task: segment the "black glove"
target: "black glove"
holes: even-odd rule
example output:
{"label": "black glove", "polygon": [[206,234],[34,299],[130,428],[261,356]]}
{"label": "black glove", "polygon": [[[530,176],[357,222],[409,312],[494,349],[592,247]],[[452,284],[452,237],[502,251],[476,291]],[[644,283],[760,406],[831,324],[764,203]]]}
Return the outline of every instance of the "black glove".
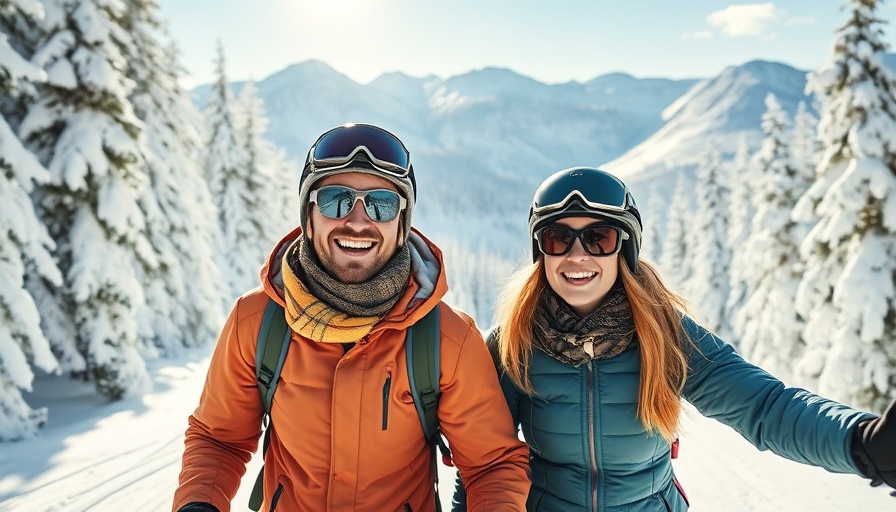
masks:
{"label": "black glove", "polygon": [[851,451],[853,459],[863,476],[871,479],[871,485],[876,487],[884,483],[896,489],[896,400],[893,400],[881,417],[864,421],[858,424],[853,434]]}
{"label": "black glove", "polygon": [[192,502],[185,505],[178,510],[178,512],[219,512],[219,510],[214,506],[210,504],[201,502]]}

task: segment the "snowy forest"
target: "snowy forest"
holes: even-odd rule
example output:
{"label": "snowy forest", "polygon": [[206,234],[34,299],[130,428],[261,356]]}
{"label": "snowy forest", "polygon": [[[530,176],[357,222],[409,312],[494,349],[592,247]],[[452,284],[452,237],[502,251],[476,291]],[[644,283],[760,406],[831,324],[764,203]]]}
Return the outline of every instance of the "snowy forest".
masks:
{"label": "snowy forest", "polygon": [[[180,84],[178,53],[153,0],[0,0],[0,82],[5,96],[0,108],[0,369],[0,442],[36,436],[52,410],[31,407],[26,399],[37,373],[92,382],[97,393],[113,401],[147,392],[146,361],[178,355],[183,349],[213,344],[232,299],[258,284],[258,271],[272,245],[296,223],[297,165],[266,138],[267,116],[254,84],[245,84],[236,96],[227,78],[223,46],[216,57],[217,78],[201,111]],[[659,263],[667,280],[691,302],[696,317],[736,346],[741,354],[784,380],[854,406],[880,412],[896,392],[896,75],[883,64],[885,21],[875,17],[877,0],[849,1],[828,62],[808,74],[807,91],[815,101],[789,116],[773,93],[766,98],[758,150],[745,142],[732,158],[708,146],[695,173],[681,168],[674,191],[653,186],[638,199],[646,222],[642,256]],[[451,300],[486,328],[502,282],[524,258],[506,260],[472,240],[468,246],[450,243],[442,247],[450,268]]]}

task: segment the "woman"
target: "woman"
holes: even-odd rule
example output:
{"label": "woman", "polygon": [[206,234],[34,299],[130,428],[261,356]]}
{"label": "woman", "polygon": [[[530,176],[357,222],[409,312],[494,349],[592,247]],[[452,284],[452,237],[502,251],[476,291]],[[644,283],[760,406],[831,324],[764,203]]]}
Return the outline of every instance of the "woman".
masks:
{"label": "woman", "polygon": [[[503,389],[514,418],[530,448],[532,485],[527,505],[529,511],[683,511],[689,503],[671,468],[683,397],[703,414],[733,427],[758,448],[834,472],[855,473],[872,479],[872,484],[896,486],[896,409],[892,404],[882,419],[798,389],[788,388],[766,372],[744,361],[731,347],[685,315],[685,302],[665,286],[653,265],[639,258],[642,222],[633,197],[621,181],[602,170],[576,167],[553,174],[537,190],[528,216],[534,265],[521,271],[504,292],[498,310],[497,327],[488,342],[498,365]],[[465,494],[459,484],[453,510],[465,510]]]}

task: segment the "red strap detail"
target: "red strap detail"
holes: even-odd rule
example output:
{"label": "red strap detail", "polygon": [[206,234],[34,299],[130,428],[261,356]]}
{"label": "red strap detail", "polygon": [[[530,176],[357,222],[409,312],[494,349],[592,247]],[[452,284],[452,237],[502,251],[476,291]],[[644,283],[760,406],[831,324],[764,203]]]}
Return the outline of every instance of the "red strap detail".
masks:
{"label": "red strap detail", "polygon": [[687,505],[689,506],[689,501],[685,492],[682,486],[678,480],[676,479],[678,478],[673,478],[673,482],[678,491],[681,495]]}
{"label": "red strap detail", "polygon": [[677,459],[678,457],[679,445],[679,440],[677,437],[676,440],[672,443],[671,448],[671,458],[673,459]]}
{"label": "red strap detail", "polygon": [[454,465],[451,457],[446,455],[442,455],[442,461],[444,465],[450,467],[454,467]]}

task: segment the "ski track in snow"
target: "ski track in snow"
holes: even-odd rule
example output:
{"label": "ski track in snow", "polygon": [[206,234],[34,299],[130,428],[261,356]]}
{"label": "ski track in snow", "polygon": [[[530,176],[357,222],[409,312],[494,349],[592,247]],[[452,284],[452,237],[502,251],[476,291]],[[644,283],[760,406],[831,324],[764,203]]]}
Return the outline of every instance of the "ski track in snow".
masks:
{"label": "ski track in snow", "polygon": [[[98,405],[88,385],[53,379],[51,385],[38,381],[34,395],[40,397],[42,385],[48,402],[52,401],[50,422],[36,438],[16,443],[0,444],[0,512],[169,511],[179,469],[186,419],[197,403],[208,361],[202,352],[187,355],[182,361],[160,361],[151,365],[157,389],[142,399]],[[839,512],[843,510],[896,511],[896,501],[884,488],[870,488],[865,480],[851,475],[837,475],[815,468],[788,461],[767,452],[759,452],[728,427],[704,418],[688,406],[683,423],[680,453],[673,466],[690,500],[692,512],[727,511],[788,511]],[[248,497],[261,463],[258,455],[250,463],[232,510],[247,510]],[[440,492],[444,510],[449,511],[455,469],[440,465]]]}

